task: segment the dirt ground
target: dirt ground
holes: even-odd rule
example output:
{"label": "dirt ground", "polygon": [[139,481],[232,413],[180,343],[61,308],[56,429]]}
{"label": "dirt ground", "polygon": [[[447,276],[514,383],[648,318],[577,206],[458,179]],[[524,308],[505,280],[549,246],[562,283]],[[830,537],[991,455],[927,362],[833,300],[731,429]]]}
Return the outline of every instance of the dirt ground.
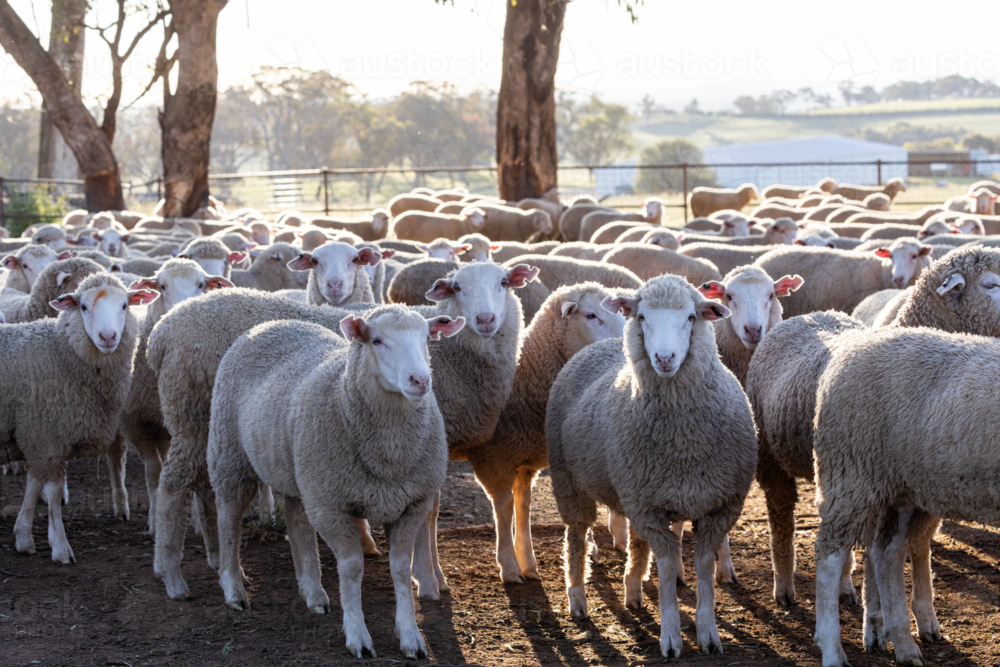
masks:
{"label": "dirt ground", "polygon": [[[334,608],[328,617],[309,614],[298,596],[289,548],[280,534],[263,532],[250,521],[244,527],[243,566],[250,581],[251,611],[237,612],[226,607],[215,574],[205,562],[201,538],[188,534],[183,571],[195,599],[187,602],[170,601],[152,571],[153,542],[144,532],[148,506],[141,465],[133,454],[127,467],[132,521],[125,523],[113,519],[105,465],[94,460],[74,461],[70,467],[70,503],[63,516],[78,564],[62,567],[50,561],[42,502],[33,527],[38,554],[26,557],[15,553],[12,531],[24,484],[24,475],[0,477],[0,665],[355,665],[343,644],[335,558],[322,546],[323,581]],[[562,533],[547,477],[538,480],[534,508],[534,539],[543,582],[504,586],[497,576],[490,505],[465,464],[452,464],[442,503],[440,557],[452,589],[438,602],[418,602],[418,620],[431,655],[422,665],[643,665],[660,663],[655,565],[651,581],[645,584],[645,609],[636,614],[622,606],[624,562],[603,527],[596,532],[602,558],[587,587],[592,620],[577,624],[568,615],[561,565]],[[811,489],[805,489],[799,511],[797,588],[800,604],[791,610],[778,609],[772,599],[767,526],[762,494],[755,488],[730,541],[741,583],[717,591],[717,617],[725,652],[723,656],[701,656],[695,649],[693,569],[689,534],[684,549],[689,586],[679,590],[685,647],[678,664],[747,665],[820,665],[819,652],[810,639],[814,628],[812,540],[818,524]],[[945,642],[922,646],[924,659],[931,665],[1000,665],[999,535],[996,530],[946,522],[935,540],[933,558],[938,611]],[[367,561],[362,594],[367,623],[379,657],[370,664],[405,664],[393,631],[394,597],[386,556]],[[890,656],[865,654],[861,638],[861,609],[856,606],[841,610],[846,652],[855,666],[893,664]],[[385,535],[376,529],[376,540],[385,552]],[[860,563],[854,579],[860,588]]]}

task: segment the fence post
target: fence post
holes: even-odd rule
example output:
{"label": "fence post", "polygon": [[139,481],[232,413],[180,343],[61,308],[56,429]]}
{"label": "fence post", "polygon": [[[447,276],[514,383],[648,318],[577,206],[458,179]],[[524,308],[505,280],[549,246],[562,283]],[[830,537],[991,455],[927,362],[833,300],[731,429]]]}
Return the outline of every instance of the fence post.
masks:
{"label": "fence post", "polygon": [[324,215],[329,217],[329,170],[326,166],[322,168],[323,180],[324,206]]}
{"label": "fence post", "polygon": [[688,221],[688,206],[687,202],[688,188],[688,166],[686,162],[682,164],[683,190],[682,206],[684,211],[684,219],[685,225]]}
{"label": "fence post", "polygon": [[0,175],[0,228],[5,228],[6,222],[4,198],[5,187],[5,183],[4,178]]}
{"label": "fence post", "polygon": [[882,160],[880,159],[876,161],[877,171],[877,185],[880,186],[882,185]]}
{"label": "fence post", "polygon": [[156,178],[157,196],[157,203],[162,197],[162,175]]}

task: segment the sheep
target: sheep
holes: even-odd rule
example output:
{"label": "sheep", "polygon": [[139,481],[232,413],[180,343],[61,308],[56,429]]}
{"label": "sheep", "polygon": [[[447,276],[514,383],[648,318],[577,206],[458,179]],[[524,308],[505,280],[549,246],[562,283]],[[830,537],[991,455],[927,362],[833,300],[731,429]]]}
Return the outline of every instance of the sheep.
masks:
{"label": "sheep", "polygon": [[959,233],[950,225],[940,220],[930,219],[920,229],[916,236],[919,240],[924,241],[934,236],[945,234],[950,234]]}
{"label": "sheep", "polygon": [[573,197],[569,202],[567,206],[572,207],[583,205],[594,205],[599,204],[599,202],[595,195],[589,194],[580,194]]}
{"label": "sheep", "polygon": [[47,245],[54,250],[61,251],[68,249],[66,241],[67,237],[66,232],[58,226],[54,224],[43,224],[38,226],[34,232],[30,237],[33,244]]}
{"label": "sheep", "polygon": [[433,212],[442,201],[432,196],[411,193],[409,194],[401,194],[394,197],[389,201],[386,207],[394,220],[401,215],[407,212]]}
{"label": "sheep", "polygon": [[111,267],[112,272],[122,272],[147,277],[154,275],[162,266],[163,262],[148,258],[131,258],[133,259],[120,260],[113,263]]}
{"label": "sheep", "polygon": [[860,321],[869,327],[873,327],[882,312],[889,303],[897,299],[900,295],[904,294],[905,290],[899,289],[886,289],[874,293],[867,297],[855,307],[850,316]]}
{"label": "sheep", "polygon": [[751,201],[761,199],[756,186],[750,183],[746,183],[735,189],[728,189],[701,187],[694,188],[688,196],[687,201],[693,215],[697,217],[706,216],[714,212],[725,209],[731,209],[739,211]]}
{"label": "sheep", "polygon": [[427,212],[413,211],[406,212],[394,217],[390,225],[388,235],[388,239],[403,239],[427,243],[441,237],[456,239],[465,234],[480,232],[487,223],[484,211],[476,206],[465,207],[460,215],[450,215]]}
{"label": "sheep", "polygon": [[587,618],[585,555],[586,532],[595,521],[598,501],[629,520],[629,560],[625,577],[625,604],[632,609],[642,607],[641,583],[647,573],[650,549],[655,555],[659,572],[661,637],[660,650],[664,657],[679,657],[682,645],[676,590],[679,541],[669,525],[679,521],[694,520],[698,528],[694,559],[698,576],[697,633],[699,649],[705,654],[723,652],[714,617],[714,587],[715,553],[739,516],[752,481],[757,445],[753,419],[739,383],[719,360],[711,322],[731,314],[724,306],[705,299],[678,276],[653,278],[632,296],[605,300],[607,310],[623,310],[627,319],[623,338],[599,341],[578,352],[561,370],[550,393],[546,417],[546,433],[554,493],[566,530],[565,564],[570,613],[576,619]]}
{"label": "sheep", "polygon": [[930,266],[932,248],[912,238],[901,238],[894,241],[890,246],[867,252],[796,246],[773,251],[758,258],[754,264],[770,275],[801,275],[811,288],[791,295],[783,305],[787,317],[830,309],[851,312],[866,296],[883,289],[906,287],[918,278],[921,272]]}
{"label": "sheep", "polygon": [[126,447],[130,444],[138,451],[144,462],[146,486],[149,500],[148,529],[150,535],[155,535],[156,500],[161,468],[170,444],[169,434],[164,427],[156,379],[146,359],[146,350],[151,330],[165,314],[179,304],[209,291],[233,286],[225,277],[208,275],[197,263],[187,259],[170,259],[151,278],[143,279],[129,285],[132,290],[153,290],[162,296],[149,305],[138,332],[138,343],[132,370],[132,383],[121,416],[120,431],[124,439]]}
{"label": "sheep", "polygon": [[450,214],[454,215],[461,213],[462,210],[472,202],[460,201],[450,201],[440,204],[434,211],[435,213]]}
{"label": "sheep", "polygon": [[70,250],[57,255],[49,246],[29,245],[16,252],[5,257],[0,262],[0,266],[10,272],[2,289],[14,289],[26,293],[30,291],[42,270],[53,262],[70,258],[75,255]]}
{"label": "sheep", "polygon": [[778,197],[799,198],[811,188],[816,187],[825,192],[830,192],[836,185],[836,181],[831,178],[825,178],[818,182],[816,186],[795,186],[775,184],[764,188],[761,192],[761,197],[766,198],[778,196]]}
{"label": "sheep", "polygon": [[229,278],[237,287],[246,287],[264,291],[276,291],[284,289],[301,289],[307,286],[310,273],[293,271],[287,265],[300,254],[299,249],[289,244],[283,243],[275,243],[268,247],[256,257],[250,268],[246,270],[235,269],[231,271]]}
{"label": "sheep", "polygon": [[61,226],[65,229],[69,229],[83,227],[86,223],[86,218],[91,214],[85,209],[76,209],[66,213],[61,222]]}
{"label": "sheep", "polygon": [[521,243],[508,241],[498,244],[498,248],[493,250],[492,258],[494,262],[503,264],[515,258],[526,255],[547,255],[563,244],[553,241],[546,241],[535,243]]}
{"label": "sheep", "polygon": [[198,263],[207,274],[220,276],[229,279],[231,275],[233,265],[244,261],[247,257],[247,253],[243,251],[231,251],[220,239],[200,237],[189,241],[181,247],[178,256],[182,258],[190,259]]}
{"label": "sheep", "polygon": [[645,235],[651,231],[660,230],[672,234],[673,232],[660,226],[642,223],[630,223],[629,227],[623,229],[622,233],[614,240],[614,243],[640,242]]}
{"label": "sheep", "polygon": [[966,195],[953,196],[944,202],[944,208],[949,211],[953,211],[978,214],[983,215],[993,215],[997,194],[985,188],[981,188]]}
{"label": "sheep", "polygon": [[112,228],[98,232],[96,237],[98,241],[98,246],[108,257],[123,258],[137,255],[142,256],[138,251],[130,250],[126,245],[130,239],[130,234],[123,234]]}
{"label": "sheep", "polygon": [[[417,244],[426,253],[429,258],[439,259],[451,262],[455,262],[459,261],[458,255],[462,254],[471,249],[472,245],[467,245],[459,241],[453,241],[448,239],[440,238],[428,244]],[[487,240],[486,250],[488,254],[490,246]]]}
{"label": "sheep", "polygon": [[614,222],[625,222],[648,223],[649,221],[645,213],[626,213],[616,210],[597,209],[584,215],[580,223],[578,238],[568,240],[591,241],[596,232],[609,223]]}
{"label": "sheep", "polygon": [[642,244],[623,244],[617,246],[603,258],[602,263],[622,266],[633,272],[642,280],[648,280],[667,273],[683,276],[693,285],[699,285],[710,280],[720,280],[722,276],[713,264],[705,260],[697,259],[655,246]]}
{"label": "sheep", "polygon": [[683,229],[679,239],[682,245],[686,242],[710,241],[715,238],[724,239],[750,236],[750,228],[757,225],[757,220],[750,220],[743,216],[733,216],[721,221],[719,226],[719,230],[717,234],[707,230],[699,234],[691,234]]}
{"label": "sheep", "polygon": [[552,219],[547,211],[537,208],[525,210],[496,204],[485,204],[480,202],[475,206],[484,213],[485,222],[481,229],[466,231],[478,231],[494,242],[512,241],[527,242],[531,236],[537,232],[543,236],[551,234],[553,230]]}
{"label": "sheep", "polygon": [[8,323],[31,322],[40,319],[57,317],[59,314],[51,302],[60,296],[76,290],[86,277],[95,274],[105,274],[104,268],[91,260],[83,258],[72,258],[51,263],[40,273],[28,294],[9,287],[0,292],[0,308],[5,314]]}
{"label": "sheep", "polygon": [[338,229],[348,231],[356,235],[365,241],[373,242],[378,241],[386,237],[390,226],[389,222],[391,215],[386,208],[377,208],[372,210],[369,219],[350,220],[340,219],[324,216],[312,217],[309,223],[314,226],[329,229]]}
{"label": "sheep", "polygon": [[867,209],[885,212],[890,211],[891,201],[888,195],[878,192],[867,196],[863,199],[862,204]]}
{"label": "sheep", "polygon": [[950,224],[950,228],[959,234],[968,235],[985,235],[985,229],[982,220],[975,216],[962,216]]}
{"label": "sheep", "polygon": [[549,214],[553,229],[558,229],[559,220],[565,207],[560,202],[553,202],[543,198],[525,198],[516,202],[515,207],[524,210],[528,210],[537,208],[543,210]]}
{"label": "sheep", "polygon": [[[727,220],[723,226],[723,233],[716,237],[708,235],[695,235],[684,233],[679,241],[682,245],[706,242],[736,246],[756,246],[792,244],[797,236],[799,228],[795,222],[789,218],[781,218],[763,221],[758,225],[758,221],[739,218]],[[762,235],[753,236],[751,230],[763,227]],[[740,234],[746,225],[747,234]]]}
{"label": "sheep", "polygon": [[889,197],[890,202],[894,200],[900,192],[906,192],[906,185],[903,178],[895,177],[888,180],[884,186],[865,186],[849,184],[842,184],[838,185],[831,190],[831,194],[835,194],[840,195],[850,200],[856,200],[861,201],[870,195],[877,193],[882,193]]}
{"label": "sheep", "polygon": [[491,242],[488,238],[481,234],[475,233],[465,235],[459,238],[458,242],[467,248],[462,259],[471,262],[477,261],[486,262],[492,260],[492,253],[499,250],[500,246]]}
{"label": "sheep", "polygon": [[728,244],[708,243],[695,243],[682,246],[678,252],[683,255],[694,258],[698,258],[712,263],[721,275],[727,274],[737,267],[754,263],[758,258],[771,251],[783,247],[778,245],[752,246],[737,246]]}
{"label": "sheep", "polygon": [[564,211],[560,217],[558,226],[561,236],[564,241],[575,241],[580,240],[580,236],[582,221],[585,216],[595,211],[602,211],[608,213],[618,213],[615,209],[602,206],[596,203],[583,202],[572,205]]}
{"label": "sheep", "polygon": [[321,246],[311,253],[305,252],[301,253],[287,264],[288,268],[300,272],[308,272],[308,283],[306,289],[307,303],[315,305],[337,305],[355,303],[374,303],[374,298],[369,276],[365,270],[365,266],[376,266],[381,260],[382,254],[370,248],[357,249],[345,243],[331,242]]}
{"label": "sheep", "polygon": [[386,295],[388,303],[396,303],[414,306],[421,305],[430,305],[434,303],[425,298],[425,294],[435,281],[446,276],[451,272],[459,268],[459,264],[453,261],[431,258],[406,265],[396,272],[388,286]]}
{"label": "sheep", "polygon": [[560,244],[548,255],[552,257],[564,257],[598,262],[602,260],[605,255],[616,247],[616,244],[600,244],[585,242],[570,242]]}
{"label": "sheep", "polygon": [[561,287],[549,296],[524,332],[511,397],[503,411],[492,437],[480,446],[469,450],[467,454],[477,480],[489,496],[493,506],[497,537],[496,557],[503,582],[524,583],[525,579],[539,579],[530,533],[530,513],[531,489],[538,471],[548,467],[544,419],[551,386],[563,365],[576,353],[593,342],[621,336],[625,321],[621,315],[603,310],[600,303],[614,295],[608,288],[592,282]]}
{"label": "sheep", "polygon": [[630,230],[641,229],[646,230],[651,229],[647,222],[618,221],[614,221],[606,224],[596,230],[592,235],[589,241],[596,244],[611,244],[616,242],[619,237]]}
{"label": "sheep", "polygon": [[809,210],[764,203],[753,209],[750,214],[751,217],[761,219],[768,219],[789,218],[795,221],[803,220],[809,212]]}
{"label": "sheep", "polygon": [[[196,490],[210,516],[214,513],[205,461],[212,390],[216,369],[224,353],[240,335],[258,324],[275,320],[307,320],[337,331],[344,314],[365,312],[369,306],[362,304],[336,308],[328,306],[319,308],[278,296],[239,288],[222,290],[186,302],[165,315],[150,334],[147,358],[157,378],[164,423],[171,436],[170,456],[162,469],[158,494],[154,573],[163,580],[170,599],[187,599],[190,595],[180,569],[190,494]],[[476,444],[489,438],[512,387],[518,338],[521,327],[520,307],[510,288],[520,288],[535,276],[535,271],[522,264],[507,270],[490,263],[475,263],[461,266],[453,275],[437,282],[432,292],[444,300],[422,312],[426,315],[462,315],[470,324],[462,334],[435,348],[433,366],[449,387],[435,393],[447,424],[449,445]],[[209,520],[204,536],[209,563],[217,566],[218,540]],[[434,568],[440,586],[421,591],[421,596],[436,596],[440,587],[448,586],[439,568]],[[432,554],[425,539],[419,558],[430,559]],[[370,553],[377,552],[369,537],[366,543]],[[458,282],[464,299],[455,298]],[[437,510],[431,511],[436,522]]]}
{"label": "sheep", "polygon": [[[872,226],[860,236],[860,240],[863,242],[871,240],[890,240],[905,237],[912,237],[916,236],[920,233],[911,225],[903,225],[891,223],[882,223]],[[913,233],[917,231],[917,235]]]}
{"label": "sheep", "polygon": [[[61,514],[66,461],[73,458],[99,456],[115,446],[120,413],[129,390],[132,362],[138,325],[128,307],[150,302],[158,296],[154,291],[128,291],[118,279],[103,272],[86,278],[76,291],[53,300],[51,306],[60,312],[59,318],[0,328],[0,364],[6,377],[19,377],[32,391],[6,391],[0,397],[0,431],[8,435],[0,450],[0,465],[24,459],[27,470],[27,486],[14,530],[17,552],[35,554],[31,526],[37,499],[41,493],[48,503],[48,532],[52,561],[66,565],[76,560],[66,537]],[[124,485],[114,497],[117,514],[120,501],[128,507]]]}
{"label": "sheep", "polygon": [[[647,232],[637,241],[642,244],[655,245],[665,249],[677,251],[680,247],[680,243],[676,235],[670,230],[661,228],[657,229],[652,229]],[[624,243],[629,242],[624,240],[619,240],[615,243]]]}
{"label": "sheep", "polygon": [[[81,258],[89,259],[97,263],[110,272],[114,270],[116,262],[111,258],[107,257],[104,253],[95,249],[93,250],[73,251],[69,252],[71,257],[74,252],[76,257]],[[120,271],[120,266],[117,267]]]}
{"label": "sheep", "polygon": [[[990,396],[1000,378],[997,365],[1000,343],[993,337],[954,334],[930,330],[888,328],[873,333],[834,353],[819,383],[816,400],[815,437],[820,525],[815,545],[816,571],[816,644],[821,648],[825,665],[848,665],[841,641],[836,595],[831,574],[840,567],[855,543],[868,544],[865,596],[878,599],[878,615],[866,608],[865,643],[869,651],[881,650],[891,641],[899,664],[925,664],[912,636],[904,580],[904,562],[908,551],[913,550],[914,594],[932,589],[928,571],[919,576],[914,536],[929,541],[937,522],[927,516],[996,524],[995,466],[996,432],[1000,425],[993,402],[976,398]],[[931,610],[914,598],[913,611],[922,638],[941,640],[941,632]],[[995,320],[1000,297],[1000,276],[992,274],[990,289],[984,290]],[[946,296],[953,287],[947,282],[937,289]],[[960,295],[965,286],[956,284]],[[930,627],[920,625],[934,619]]]}
{"label": "sheep", "polygon": [[[207,463],[219,510],[220,563],[219,580],[229,606],[239,610],[249,607],[239,555],[241,520],[262,479],[285,496],[286,522],[301,595],[312,612],[329,613],[329,599],[321,584],[317,531],[334,551],[337,559],[347,649],[358,658],[376,654],[362,615],[360,594],[364,556],[356,520],[360,515],[387,525],[391,544],[389,557],[397,603],[396,627],[403,655],[413,660],[428,655],[416,621],[411,580],[411,560],[415,541],[446,477],[447,451],[444,424],[433,390],[427,340],[456,335],[466,322],[439,316],[428,319],[402,308],[382,305],[361,317],[347,316],[340,322],[346,341],[324,327],[308,322],[272,322],[253,328],[234,343],[219,366],[212,404]],[[295,396],[295,408],[276,420],[268,415],[274,395]],[[416,570],[417,578],[435,574]],[[280,362],[271,356],[277,349]]]}
{"label": "sheep", "polygon": [[940,206],[928,206],[916,212],[901,214],[874,212],[860,212],[847,218],[844,222],[856,224],[863,223],[871,224],[888,223],[923,225],[928,219],[946,211]]}

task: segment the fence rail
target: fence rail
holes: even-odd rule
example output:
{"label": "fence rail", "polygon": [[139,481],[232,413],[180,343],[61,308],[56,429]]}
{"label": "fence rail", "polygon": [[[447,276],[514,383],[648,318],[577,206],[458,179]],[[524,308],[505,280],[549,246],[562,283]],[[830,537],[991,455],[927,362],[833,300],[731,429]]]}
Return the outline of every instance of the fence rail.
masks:
{"label": "fence rail", "polygon": [[[475,185],[484,189],[496,189],[497,169],[495,165],[374,168],[328,168],[210,174],[213,192],[240,205],[249,205],[267,212],[297,207],[305,212],[358,211],[370,210],[372,190],[380,196],[384,185],[395,193],[407,191],[417,184],[425,184],[435,176],[445,188],[449,179],[453,185],[457,175],[464,184],[472,185],[471,175],[480,175]],[[883,167],[924,166],[939,164],[969,166],[971,176],[979,164],[994,165],[996,161],[943,156],[934,160],[814,161],[785,162],[681,163],[625,165],[596,164],[560,166],[559,171],[567,174],[586,172],[588,185],[579,185],[579,177],[560,178],[560,189],[586,191],[592,189],[589,183],[599,171],[632,170],[637,173],[645,171],[680,172],[679,186],[670,190],[682,196],[679,203],[665,203],[666,208],[683,209],[684,221],[689,219],[688,193],[698,185],[699,174],[723,168],[789,168],[853,167],[873,169],[874,185],[883,185]],[[78,196],[82,194],[83,180],[67,179],[7,178],[0,176],[0,226],[5,226],[8,219],[54,219],[60,216],[8,211],[6,200],[13,186],[22,190],[24,186],[39,185],[77,189]],[[122,183],[127,198],[143,197],[147,199],[159,199],[163,192],[163,177],[143,183]],[[906,205],[931,205],[939,201],[904,201]],[[353,197],[349,186],[363,191],[364,197]],[[635,205],[611,202],[611,206],[623,208]]]}

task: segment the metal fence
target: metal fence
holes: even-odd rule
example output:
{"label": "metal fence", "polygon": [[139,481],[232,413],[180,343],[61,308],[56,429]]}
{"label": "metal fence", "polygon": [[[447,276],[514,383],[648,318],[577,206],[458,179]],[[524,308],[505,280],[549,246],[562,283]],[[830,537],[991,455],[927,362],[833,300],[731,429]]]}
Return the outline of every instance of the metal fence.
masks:
{"label": "metal fence", "polygon": [[[269,213],[294,208],[306,213],[345,213],[366,211],[384,204],[394,196],[420,186],[437,189],[462,186],[479,193],[494,194],[499,192],[496,166],[456,166],[452,167],[366,168],[327,168],[214,174],[210,176],[211,192],[233,208],[247,206]],[[587,165],[559,166],[558,173],[560,194],[564,197],[595,192],[595,176],[603,171],[634,170],[637,176],[634,184],[601,200],[613,207],[630,208],[641,204],[633,185],[645,183],[644,191],[662,196],[668,208],[682,210],[685,222],[690,214],[687,199],[689,192],[700,185],[711,185],[714,181],[714,170],[719,167],[769,167],[800,168],[803,182],[824,167],[856,166],[859,184],[883,185],[883,167],[941,164],[941,159],[932,162],[912,161],[808,161],[804,162],[707,164],[687,163],[647,165]],[[48,189],[54,198],[61,196],[79,205],[84,181],[48,179],[7,179],[0,177],[0,226],[5,226],[8,219],[56,219],[56,214],[33,214],[9,210],[12,193],[42,186]],[[150,210],[163,193],[162,178],[145,183],[123,183],[127,205],[135,210]],[[922,206],[940,203],[949,196],[963,191],[961,179],[945,181],[952,189],[945,192],[932,191],[914,199],[899,198],[896,206]],[[976,165],[990,161],[958,159],[953,164],[968,165],[972,174]],[[651,184],[663,184],[663,190],[648,191]],[[932,194],[939,199],[927,200]]]}

